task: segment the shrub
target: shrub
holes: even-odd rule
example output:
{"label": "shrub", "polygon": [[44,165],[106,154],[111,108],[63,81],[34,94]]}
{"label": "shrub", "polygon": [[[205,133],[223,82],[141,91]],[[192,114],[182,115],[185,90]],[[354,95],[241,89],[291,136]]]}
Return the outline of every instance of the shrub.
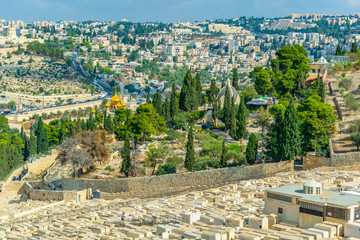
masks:
{"label": "shrub", "polygon": [[108,166],[104,169],[111,172],[115,171],[115,169],[110,166]]}

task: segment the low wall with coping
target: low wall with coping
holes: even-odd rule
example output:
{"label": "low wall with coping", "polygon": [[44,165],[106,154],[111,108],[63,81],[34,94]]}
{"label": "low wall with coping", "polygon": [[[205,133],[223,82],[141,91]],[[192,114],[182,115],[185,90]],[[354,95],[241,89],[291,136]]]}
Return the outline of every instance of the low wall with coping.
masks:
{"label": "low wall with coping", "polygon": [[177,174],[173,174],[158,176],[132,178],[114,179],[103,180],[95,179],[77,179],[63,178],[61,182],[63,189],[69,191],[77,189],[83,189],[92,188],[94,191],[99,190],[108,194],[117,194],[121,193],[121,198],[134,198],[159,197],[166,196],[194,189],[204,189],[218,187],[227,184],[237,182],[243,180],[255,179],[273,176],[277,173],[284,172],[293,171],[294,167],[294,163],[291,161],[284,161],[286,162],[273,163],[262,165],[226,168],[194,172]]}

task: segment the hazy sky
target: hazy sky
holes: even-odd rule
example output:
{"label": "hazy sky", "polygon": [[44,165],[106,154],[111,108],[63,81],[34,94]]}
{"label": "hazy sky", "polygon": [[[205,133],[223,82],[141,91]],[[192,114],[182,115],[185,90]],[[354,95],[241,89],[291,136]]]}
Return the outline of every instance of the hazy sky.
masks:
{"label": "hazy sky", "polygon": [[112,20],[117,21],[125,18],[133,22],[161,21],[165,22],[188,21],[225,18],[230,18],[242,16],[271,17],[282,16],[286,16],[290,13],[313,13],[344,14],[353,14],[360,10],[360,0],[0,0],[0,19],[13,20],[22,20],[26,22],[30,22],[36,20],[49,20],[53,21],[62,20]]}

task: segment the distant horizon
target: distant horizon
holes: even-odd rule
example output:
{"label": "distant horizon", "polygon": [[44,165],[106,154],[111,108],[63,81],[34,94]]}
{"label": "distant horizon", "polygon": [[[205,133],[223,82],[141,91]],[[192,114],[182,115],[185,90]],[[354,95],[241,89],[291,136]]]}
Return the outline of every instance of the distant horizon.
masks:
{"label": "distant horizon", "polygon": [[300,1],[288,0],[224,0],[220,2],[216,0],[173,0],[169,1],[165,0],[104,0],[101,2],[94,0],[14,0],[10,2],[6,0],[0,0],[3,9],[0,19],[11,20],[21,20],[27,23],[35,21],[51,21],[55,22],[62,21],[114,21],[118,22],[125,18],[131,22],[151,23],[160,22],[167,23],[204,21],[209,20],[238,18],[243,16],[248,17],[262,17],[269,18],[286,17],[290,14],[294,13],[305,14],[346,15],[352,15],[360,10],[360,0],[345,0],[341,1],[333,0],[304,0]]}

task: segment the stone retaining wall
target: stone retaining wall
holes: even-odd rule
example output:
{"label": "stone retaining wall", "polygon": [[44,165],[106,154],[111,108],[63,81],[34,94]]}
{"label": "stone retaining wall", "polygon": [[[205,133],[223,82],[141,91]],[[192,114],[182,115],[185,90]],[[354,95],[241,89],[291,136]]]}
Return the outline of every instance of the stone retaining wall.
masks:
{"label": "stone retaining wall", "polygon": [[244,180],[261,178],[273,176],[277,173],[282,172],[293,171],[294,165],[292,161],[288,161],[284,162],[266,164],[263,166],[262,164],[253,166],[237,167],[201,171],[189,173],[173,174],[158,176],[131,178],[105,180],[91,179],[77,179],[77,184],[74,179],[64,178],[61,182],[64,191],[65,190],[71,191],[76,189],[76,185],[78,190],[89,188],[110,194],[121,194],[123,198],[141,198],[165,196],[188,191],[192,189],[204,189],[222,186],[222,185],[239,181]]}

